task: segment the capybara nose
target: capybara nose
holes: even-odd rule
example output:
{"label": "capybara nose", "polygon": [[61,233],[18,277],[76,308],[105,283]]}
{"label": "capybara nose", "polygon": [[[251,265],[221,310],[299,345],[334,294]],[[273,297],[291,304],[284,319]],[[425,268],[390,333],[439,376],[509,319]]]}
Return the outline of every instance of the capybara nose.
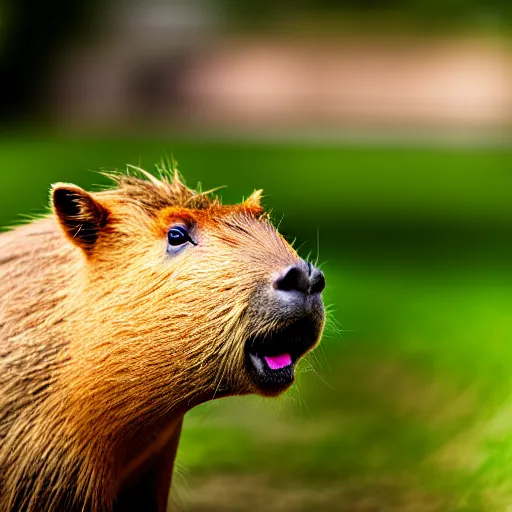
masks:
{"label": "capybara nose", "polygon": [[306,295],[320,294],[325,289],[325,280],[323,272],[308,262],[305,266],[297,265],[291,267],[280,277],[274,282],[274,288],[281,291],[296,292],[300,292]]}

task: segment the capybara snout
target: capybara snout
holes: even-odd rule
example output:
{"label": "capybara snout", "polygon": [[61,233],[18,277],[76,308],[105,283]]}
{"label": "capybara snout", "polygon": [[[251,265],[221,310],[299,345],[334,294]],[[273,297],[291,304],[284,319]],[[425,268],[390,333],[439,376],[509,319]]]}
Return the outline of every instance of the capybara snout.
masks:
{"label": "capybara snout", "polygon": [[295,366],[299,359],[314,347],[320,338],[324,323],[324,310],[321,294],[325,287],[325,278],[322,272],[311,263],[300,260],[292,265],[285,267],[274,276],[271,286],[261,286],[256,290],[251,298],[249,310],[252,322],[248,338],[245,343],[245,367],[253,386],[253,390],[264,395],[272,395],[279,394],[293,382]]}
{"label": "capybara snout", "polygon": [[274,282],[268,305],[281,310],[283,316],[293,318],[311,315],[323,316],[323,305],[321,295],[325,287],[325,278],[323,272],[309,262],[301,261],[300,264],[291,266],[285,269]]}

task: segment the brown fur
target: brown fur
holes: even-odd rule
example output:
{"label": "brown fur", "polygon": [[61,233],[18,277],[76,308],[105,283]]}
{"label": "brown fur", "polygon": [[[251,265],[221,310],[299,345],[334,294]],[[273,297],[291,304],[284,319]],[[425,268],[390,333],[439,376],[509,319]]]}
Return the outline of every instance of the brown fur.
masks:
{"label": "brown fur", "polygon": [[[115,189],[89,194],[69,184],[54,186],[54,203],[58,194],[70,194],[78,213],[72,217],[55,205],[53,215],[0,235],[0,511],[57,511],[164,510],[183,414],[196,404],[218,396],[255,392],[243,369],[243,342],[251,332],[271,330],[276,320],[271,317],[256,321],[248,315],[248,302],[257,285],[271,281],[281,269],[298,261],[298,257],[262,214],[258,191],[240,205],[228,206],[184,186],[176,175],[174,180],[120,176]],[[195,222],[199,244],[171,257],[166,254],[166,234],[170,225],[177,220]],[[148,498],[144,493],[158,494],[154,505],[136,509],[136,501]]]}

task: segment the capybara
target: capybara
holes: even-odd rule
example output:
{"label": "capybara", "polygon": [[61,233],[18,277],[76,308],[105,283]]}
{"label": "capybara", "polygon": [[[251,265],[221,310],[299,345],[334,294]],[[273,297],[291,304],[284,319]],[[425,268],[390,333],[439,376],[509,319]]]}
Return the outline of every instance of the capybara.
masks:
{"label": "capybara", "polygon": [[211,194],[192,191],[170,170],[157,178],[141,169],[137,174],[114,174],[115,186],[92,194],[74,185],[59,183],[51,187],[52,214],[0,235],[0,512],[58,512],[165,511],[183,415],[195,405],[218,397],[256,393],[267,396],[276,396],[292,385],[296,362],[318,343],[325,322],[321,294],[326,284],[322,272],[301,258],[274,228],[260,204],[260,190],[238,205],[224,205]]}

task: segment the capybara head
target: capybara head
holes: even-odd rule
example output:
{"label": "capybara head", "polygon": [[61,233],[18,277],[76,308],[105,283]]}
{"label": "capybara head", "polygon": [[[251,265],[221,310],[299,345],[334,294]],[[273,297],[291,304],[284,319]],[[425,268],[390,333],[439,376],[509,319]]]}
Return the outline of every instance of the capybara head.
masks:
{"label": "capybara head", "polygon": [[161,399],[169,386],[181,386],[183,394],[193,402],[233,394],[258,393],[264,395],[276,395],[288,388],[294,380],[294,368],[298,360],[318,343],[324,324],[324,312],[321,297],[325,284],[323,273],[310,263],[303,260],[275,229],[260,205],[260,190],[238,205],[223,205],[209,194],[196,192],[186,187],[176,174],[168,178],[116,176],[117,188],[89,194],[75,185],[55,184],[52,194],[53,210],[68,239],[83,256],[84,270],[75,306],[83,310],[82,340],[75,349],[83,352],[84,373],[109,363],[108,380],[135,390],[133,401],[146,394],[140,387],[141,382]]}

